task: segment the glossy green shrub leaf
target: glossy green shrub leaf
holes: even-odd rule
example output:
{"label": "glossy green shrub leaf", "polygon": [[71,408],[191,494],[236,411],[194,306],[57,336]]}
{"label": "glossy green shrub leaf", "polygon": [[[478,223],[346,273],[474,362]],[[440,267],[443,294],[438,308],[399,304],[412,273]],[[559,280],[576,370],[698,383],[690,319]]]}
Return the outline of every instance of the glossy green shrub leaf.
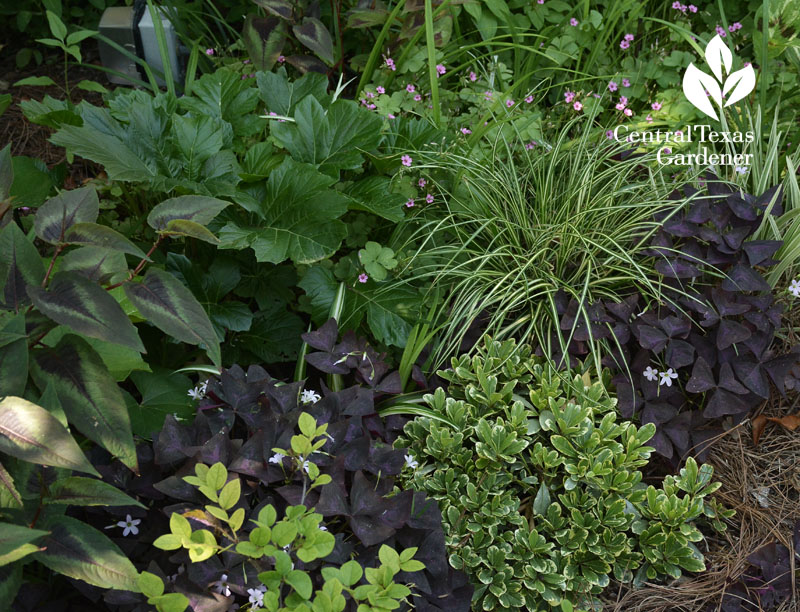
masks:
{"label": "glossy green shrub leaf", "polygon": [[66,191],[44,203],[38,210],[34,222],[35,234],[41,239],[52,244],[58,244],[64,242],[65,233],[69,228],[78,223],[94,223],[97,219],[99,212],[99,202],[97,193],[93,187],[84,187],[76,190]]}
{"label": "glossy green shrub leaf", "polygon": [[85,506],[138,506],[144,508],[142,504],[110,484],[96,479],[75,476],[56,480],[48,489],[49,495],[45,498],[44,503],[49,504],[59,504]]}
{"label": "glossy green shrub leaf", "polygon": [[17,458],[37,464],[67,468],[99,476],[64,426],[45,409],[19,397],[9,396],[0,400],[0,451]]}
{"label": "glossy green shrub leaf", "polygon": [[145,351],[137,331],[116,300],[103,289],[80,274],[73,272],[60,272],[54,275],[46,289],[32,287],[27,290],[36,307],[44,314],[58,323],[65,325],[77,332],[98,339],[126,346],[140,352]]}
{"label": "glossy green shrub leaf", "polygon": [[39,286],[44,278],[45,274],[44,265],[35,247],[28,239],[16,223],[10,223],[0,231],[0,283],[3,292],[0,298],[0,307],[12,310],[18,311],[20,307],[31,303],[26,290],[26,286]]}
{"label": "glossy green shrub leaf", "polygon": [[8,395],[22,396],[26,387],[28,375],[28,352],[27,337],[25,327],[25,315],[21,313],[10,318],[0,330],[0,373],[0,397]]}
{"label": "glossy green shrub leaf", "polygon": [[100,357],[85,340],[77,336],[69,334],[63,337],[55,347],[34,350],[31,371],[38,388],[43,389],[52,382],[68,420],[87,437],[102,446],[134,471],[138,471],[136,454],[128,412],[119,388]]}
{"label": "glossy green shrub leaf", "polygon": [[141,259],[150,260],[142,250],[120,233],[104,225],[88,222],[81,222],[73,225],[66,230],[63,238],[63,242],[75,245],[100,247],[111,250],[129,254]]}
{"label": "glossy green shrub leaf", "polygon": [[148,215],[147,222],[152,228],[158,231],[167,230],[170,222],[177,219],[190,221],[204,226],[211,222],[223,209],[231,204],[213,197],[194,195],[187,195],[168,199],[155,206]]}
{"label": "glossy green shrub leaf", "polygon": [[125,293],[133,304],[146,319],[158,328],[179,340],[195,345],[203,344],[213,364],[220,365],[221,359],[219,342],[207,314],[189,290],[170,274],[157,268],[150,268],[141,283],[126,283],[124,287]]}
{"label": "glossy green shrub leaf", "polygon": [[40,542],[46,549],[35,554],[35,559],[54,571],[104,589],[116,589],[138,592],[138,573],[133,565],[117,546],[104,534],[79,520],[66,516],[52,516],[43,525],[51,534]]}

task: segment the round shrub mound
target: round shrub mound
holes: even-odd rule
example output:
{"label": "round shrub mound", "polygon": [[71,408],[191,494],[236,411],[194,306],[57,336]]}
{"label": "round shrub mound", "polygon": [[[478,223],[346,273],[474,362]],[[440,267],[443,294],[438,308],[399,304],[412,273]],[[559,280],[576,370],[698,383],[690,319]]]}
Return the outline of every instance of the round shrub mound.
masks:
{"label": "round shrub mound", "polygon": [[646,445],[656,430],[651,423],[640,428],[618,418],[615,399],[609,396],[602,382],[590,382],[588,374],[576,375],[557,370],[552,363],[532,356],[530,347],[488,339],[477,356],[453,359],[452,369],[439,374],[449,382],[447,394],[442,388],[426,396],[427,403],[445,419],[420,418],[408,423],[396,445],[406,446],[419,464],[408,483],[437,500],[442,511],[450,564],[467,572],[475,586],[473,610],[549,610],[551,606],[594,608],[600,604],[595,597],[614,579],[639,582],[704,570],[703,556],[694,544],[704,539],[695,522],[703,516],[711,518],[717,530],[723,528],[720,509],[707,496],[719,486],[711,483],[712,469],[689,459],[678,477],[666,476],[660,489],[642,484],[642,471],[654,449]]}

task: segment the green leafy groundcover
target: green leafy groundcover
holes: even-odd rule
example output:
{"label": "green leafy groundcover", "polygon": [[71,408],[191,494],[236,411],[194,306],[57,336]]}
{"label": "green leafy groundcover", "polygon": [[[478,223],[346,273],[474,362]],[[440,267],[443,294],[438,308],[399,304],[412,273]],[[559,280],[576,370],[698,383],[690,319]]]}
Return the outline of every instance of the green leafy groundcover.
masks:
{"label": "green leafy groundcover", "polygon": [[639,428],[627,421],[618,421],[615,403],[601,382],[555,369],[552,363],[531,356],[530,348],[488,339],[477,355],[453,359],[451,369],[439,373],[449,384],[424,398],[431,409],[449,422],[422,416],[407,424],[397,446],[406,447],[419,465],[404,479],[407,484],[424,491],[437,500],[442,511],[451,566],[468,572],[475,587],[472,608],[489,611],[546,610],[562,604],[562,609],[599,609],[603,604],[596,598],[613,579],[638,585],[654,579],[680,578],[683,572],[704,571],[703,555],[696,544],[704,539],[698,527],[708,520],[717,529],[725,529],[720,517],[731,515],[706,497],[721,485],[711,482],[713,469],[689,458],[678,476],[667,476],[659,488],[642,484],[642,470],[654,449],[645,445],[656,431],[652,423]]}

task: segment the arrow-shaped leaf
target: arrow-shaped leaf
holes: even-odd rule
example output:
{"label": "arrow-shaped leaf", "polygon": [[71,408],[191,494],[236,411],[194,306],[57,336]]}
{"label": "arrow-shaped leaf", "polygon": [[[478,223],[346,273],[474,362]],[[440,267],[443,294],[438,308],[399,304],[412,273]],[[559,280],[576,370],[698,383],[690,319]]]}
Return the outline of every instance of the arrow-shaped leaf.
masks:
{"label": "arrow-shaped leaf", "polygon": [[113,542],[101,532],[78,520],[67,516],[53,516],[43,525],[52,532],[41,543],[45,550],[35,554],[37,560],[54,571],[105,589],[114,589],[138,592],[137,578],[138,573],[135,567]]}
{"label": "arrow-shaped leaf", "polygon": [[68,431],[48,412],[42,407],[15,396],[7,396],[0,401],[0,451],[23,460],[43,465],[62,467],[98,475]]}
{"label": "arrow-shaped leaf", "polygon": [[17,224],[12,222],[0,231],[0,284],[4,285],[3,293],[0,297],[0,306],[12,310],[18,311],[21,306],[28,304],[30,300],[27,294],[26,286],[38,286],[42,281],[45,275],[45,269],[37,250],[24,234]]}
{"label": "arrow-shaped leaf", "polygon": [[37,308],[44,314],[58,323],[68,326],[75,331],[84,335],[129,347],[140,352],[146,352],[136,329],[115,299],[99,286],[76,272],[59,272],[52,279],[47,290],[40,288],[29,287],[28,292]]}
{"label": "arrow-shaped leaf", "polygon": [[38,530],[11,523],[0,523],[0,566],[14,561],[31,552],[39,550],[39,548],[27,546],[32,542],[44,536],[49,535],[47,531]]}
{"label": "arrow-shaped leaf", "polygon": [[32,352],[33,360],[31,370],[34,380],[40,389],[46,389],[48,382],[52,382],[68,420],[86,436],[106,449],[134,471],[138,471],[137,458],[131,430],[129,415],[120,390],[101,358],[87,342],[78,336],[67,334],[52,348],[38,349]]}
{"label": "arrow-shaped leaf", "polygon": [[66,231],[76,223],[94,223],[99,215],[99,202],[97,194],[92,186],[64,192],[44,203],[38,210],[34,222],[35,233],[41,239],[52,244],[56,244],[62,242]]}
{"label": "arrow-shaped leaf", "polygon": [[142,283],[126,283],[123,288],[130,301],[145,318],[161,330],[184,342],[197,345],[204,344],[211,359],[216,366],[221,364],[220,346],[211,322],[202,306],[188,289],[170,274],[157,268],[150,268]]}

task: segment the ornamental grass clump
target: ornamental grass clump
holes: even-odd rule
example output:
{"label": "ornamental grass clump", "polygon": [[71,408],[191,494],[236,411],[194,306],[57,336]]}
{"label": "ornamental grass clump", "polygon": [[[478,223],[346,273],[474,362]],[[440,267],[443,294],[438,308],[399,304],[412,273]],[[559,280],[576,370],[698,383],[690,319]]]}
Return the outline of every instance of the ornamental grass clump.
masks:
{"label": "ornamental grass clump", "polygon": [[452,359],[452,369],[439,373],[450,385],[425,397],[431,409],[456,425],[423,416],[407,424],[396,446],[404,446],[419,464],[407,482],[437,500],[442,512],[450,565],[467,572],[475,586],[474,611],[549,610],[552,606],[592,608],[611,579],[639,583],[705,570],[702,554],[694,543],[704,540],[697,523],[707,518],[717,530],[725,529],[721,519],[731,515],[706,497],[720,485],[711,482],[712,468],[689,459],[678,477],[667,476],[659,488],[643,484],[641,470],[654,450],[646,444],[656,431],[652,423],[639,428],[619,418],[603,382],[556,370],[551,363],[532,356],[530,347],[487,339],[479,354]]}

